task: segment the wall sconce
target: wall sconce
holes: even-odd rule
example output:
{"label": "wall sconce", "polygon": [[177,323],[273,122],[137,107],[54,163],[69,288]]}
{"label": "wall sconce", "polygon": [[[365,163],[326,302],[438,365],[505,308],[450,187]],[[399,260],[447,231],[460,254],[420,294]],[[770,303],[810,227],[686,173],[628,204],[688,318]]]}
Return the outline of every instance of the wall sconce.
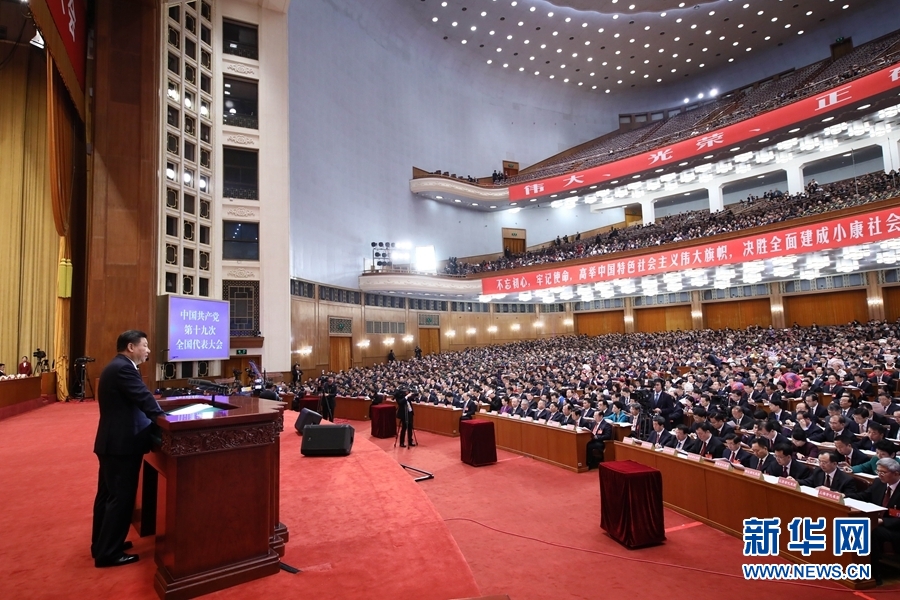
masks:
{"label": "wall sconce", "polygon": [[389,345],[393,345],[395,341],[396,340],[392,337],[388,337],[383,340],[383,344],[387,346]]}
{"label": "wall sconce", "polygon": [[368,348],[370,344],[369,340],[362,340],[356,344],[358,345],[357,346],[361,348]]}
{"label": "wall sconce", "polygon": [[692,318],[698,319],[703,317],[703,313],[702,310],[693,310],[695,311],[691,311],[691,314]]}
{"label": "wall sconce", "polygon": [[411,343],[414,341],[414,337],[411,335],[407,335],[402,338],[403,343],[404,342],[407,343]]}
{"label": "wall sconce", "polygon": [[303,346],[296,351],[298,355],[305,356],[311,355],[313,348],[310,346]]}
{"label": "wall sconce", "polygon": [[564,320],[563,323],[566,326],[572,326],[573,324],[573,320],[568,318]]}
{"label": "wall sconce", "polygon": [[772,305],[771,306],[771,311],[777,313],[783,312],[783,306],[779,304],[774,304]]}
{"label": "wall sconce", "polygon": [[632,315],[625,315],[624,317],[624,321],[627,323],[633,323],[634,319]]}
{"label": "wall sconce", "polygon": [[498,329],[496,326],[492,325],[487,328],[487,330],[488,332],[494,334],[492,333],[496,333]]}
{"label": "wall sconce", "polygon": [[867,304],[871,306],[877,306],[883,304],[883,299],[879,297],[876,297],[872,298],[867,298]]}
{"label": "wall sconce", "polygon": [[456,333],[455,330],[448,330],[445,335],[450,338],[451,338],[455,337]]}
{"label": "wall sconce", "polygon": [[473,327],[471,327],[466,330],[466,334],[469,335],[475,335],[477,330]]}
{"label": "wall sconce", "polygon": [[521,327],[520,324],[516,323],[511,326],[511,330],[514,331],[519,331]]}
{"label": "wall sconce", "polygon": [[532,325],[536,328],[542,328],[543,326],[543,322],[541,321],[535,321]]}

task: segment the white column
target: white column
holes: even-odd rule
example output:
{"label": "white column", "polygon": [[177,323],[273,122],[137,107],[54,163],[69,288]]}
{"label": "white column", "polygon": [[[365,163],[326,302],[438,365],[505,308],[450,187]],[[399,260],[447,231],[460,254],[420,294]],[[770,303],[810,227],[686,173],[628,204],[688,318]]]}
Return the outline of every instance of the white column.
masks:
{"label": "white column", "polygon": [[710,212],[712,213],[720,211],[724,209],[724,197],[721,184],[714,184],[707,187],[708,194],[709,208]]}
{"label": "white column", "polygon": [[897,146],[900,142],[900,138],[896,135],[889,135],[878,141],[882,148],[884,165],[884,170],[887,174],[892,170],[900,170],[900,147]]}
{"label": "white column", "polygon": [[655,221],[655,209],[654,205],[655,199],[642,199],[640,203],[642,211],[642,215],[643,225],[653,224]]}
{"label": "white column", "polygon": [[802,166],[795,164],[786,164],[784,167],[787,177],[788,189],[788,194],[798,194],[803,192],[805,188],[803,177]]}

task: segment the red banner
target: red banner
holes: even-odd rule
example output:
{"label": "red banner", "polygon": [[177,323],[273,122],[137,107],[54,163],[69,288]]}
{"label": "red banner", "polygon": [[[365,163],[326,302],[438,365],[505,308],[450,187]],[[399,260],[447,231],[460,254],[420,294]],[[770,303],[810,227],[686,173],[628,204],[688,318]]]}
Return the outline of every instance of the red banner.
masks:
{"label": "red banner", "polygon": [[900,207],[887,209],[760,234],[669,251],[657,251],[627,258],[602,260],[588,264],[555,268],[549,266],[542,270],[497,277],[488,277],[482,280],[482,294],[505,294],[637,277],[701,268],[734,264],[858,245],[900,237]]}
{"label": "red banner", "polygon": [[816,117],[823,116],[847,104],[861,101],[900,86],[900,65],[894,65],[819,94],[726,127],[678,142],[672,145],[603,165],[565,175],[509,186],[509,199],[513,202],[528,198],[567,191],[624,177],[705,154],[717,149],[730,148],[745,141],[759,139],[767,134]]}
{"label": "red banner", "polygon": [[[48,7],[63,43],[82,92],[85,90],[85,75],[86,55],[87,25],[86,4],[85,0],[47,0]],[[58,62],[61,57],[54,57]]]}

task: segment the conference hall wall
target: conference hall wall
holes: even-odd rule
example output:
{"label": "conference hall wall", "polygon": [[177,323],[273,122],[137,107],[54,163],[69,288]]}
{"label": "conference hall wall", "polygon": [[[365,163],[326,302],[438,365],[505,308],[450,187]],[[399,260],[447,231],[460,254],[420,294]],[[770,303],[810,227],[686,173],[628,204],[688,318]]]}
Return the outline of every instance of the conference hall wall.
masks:
{"label": "conference hall wall", "polygon": [[751,326],[767,327],[772,325],[771,303],[769,298],[761,298],[759,299],[739,300],[707,303],[703,305],[704,324],[707,329],[744,329]]}
{"label": "conference hall wall", "polygon": [[882,288],[885,316],[885,321],[895,321],[900,318],[900,286],[896,286],[892,287],[886,287]]}
{"label": "conference hall wall", "polygon": [[[404,309],[375,308],[367,306],[295,298],[291,300],[292,363],[299,363],[307,376],[343,363],[340,354],[350,349],[350,366],[369,366],[384,362],[391,348],[399,360],[412,358],[417,343],[424,353],[458,351],[471,347],[499,344],[575,333],[575,328],[565,323],[572,318],[572,313],[521,313],[511,314],[420,311]],[[402,323],[405,333],[381,334],[366,334],[366,321]],[[330,318],[350,319],[351,333],[332,334],[328,331]],[[439,315],[440,328],[419,328],[419,312]],[[311,354],[300,354],[300,348],[312,347]],[[402,338],[407,335],[413,335],[412,342],[404,342]],[[369,347],[358,346],[362,340],[368,340]],[[387,345],[383,342],[388,338],[394,338],[393,344]],[[496,327],[496,332],[489,332],[488,327]],[[467,333],[473,328],[476,333]],[[541,326],[534,326],[539,321]]]}
{"label": "conference hall wall", "polygon": [[785,313],[785,325],[790,326],[797,322],[800,326],[823,325],[837,325],[846,324],[854,320],[866,323],[869,319],[866,289],[846,291],[806,294],[794,296],[785,296],[783,300]]}
{"label": "conference hall wall", "polygon": [[420,245],[433,244],[439,259],[501,252],[502,227],[527,228],[529,243],[536,244],[563,234],[600,227],[603,213],[591,214],[583,205],[573,210],[528,209],[515,214],[501,210],[488,213],[463,209],[411,195],[408,184],[412,167],[446,170],[464,175],[485,176],[507,159],[519,162],[523,167],[618,128],[618,114],[680,105],[682,99],[714,87],[724,91],[828,56],[828,45],[835,37],[852,35],[856,45],[888,31],[895,23],[883,17],[891,2],[871,0],[863,11],[822,25],[787,44],[699,78],[694,76],[656,87],[604,94],[504,70],[479,59],[479,50],[442,40],[430,23],[417,17],[421,3],[404,0],[306,0],[289,4],[291,214],[291,275],[353,289],[372,240],[409,240]]}

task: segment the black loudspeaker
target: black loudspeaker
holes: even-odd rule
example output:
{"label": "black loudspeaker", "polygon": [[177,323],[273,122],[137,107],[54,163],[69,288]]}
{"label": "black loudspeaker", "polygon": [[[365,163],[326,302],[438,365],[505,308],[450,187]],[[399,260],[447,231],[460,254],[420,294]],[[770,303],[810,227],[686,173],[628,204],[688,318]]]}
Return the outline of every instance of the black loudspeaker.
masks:
{"label": "black loudspeaker", "polygon": [[303,407],[295,423],[295,427],[299,434],[303,436],[304,428],[308,425],[318,425],[323,418],[320,414]]}
{"label": "black loudspeaker", "polygon": [[348,425],[309,425],[305,428],[300,452],[305,456],[346,456],[350,454],[354,436],[354,429]]}

